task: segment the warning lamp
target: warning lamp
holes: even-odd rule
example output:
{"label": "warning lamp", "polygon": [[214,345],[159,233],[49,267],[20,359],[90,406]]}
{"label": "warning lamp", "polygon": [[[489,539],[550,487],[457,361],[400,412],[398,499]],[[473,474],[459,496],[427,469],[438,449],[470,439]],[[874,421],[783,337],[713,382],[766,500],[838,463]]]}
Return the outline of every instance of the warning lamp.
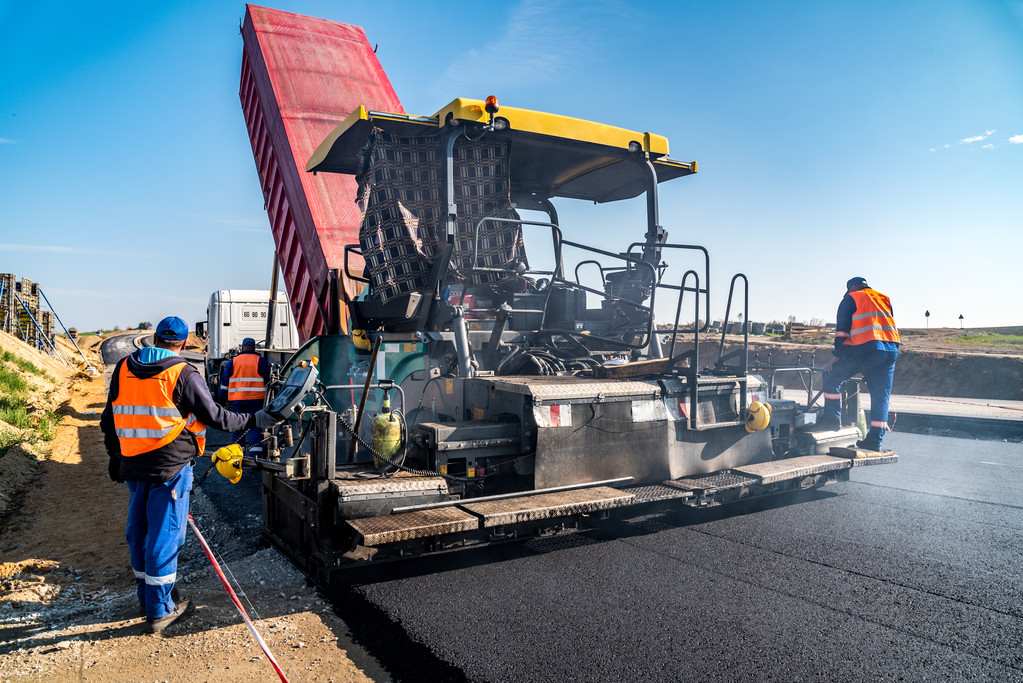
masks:
{"label": "warning lamp", "polygon": [[313,356],[310,360],[311,365],[315,365],[314,366],[318,365],[319,360],[317,356]]}
{"label": "warning lamp", "polygon": [[494,121],[494,116],[499,110],[499,104],[496,96],[490,95],[485,99],[485,110],[489,115],[488,125],[493,125]]}

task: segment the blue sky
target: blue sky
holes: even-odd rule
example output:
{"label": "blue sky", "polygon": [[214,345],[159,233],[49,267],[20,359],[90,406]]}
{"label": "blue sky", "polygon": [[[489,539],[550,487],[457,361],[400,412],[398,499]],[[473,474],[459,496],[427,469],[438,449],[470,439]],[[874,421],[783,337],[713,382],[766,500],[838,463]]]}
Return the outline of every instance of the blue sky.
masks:
{"label": "blue sky", "polygon": [[[712,256],[713,317],[720,318],[732,273],[749,276],[751,320],[832,320],[847,279],[860,274],[891,297],[902,327],[938,326],[1022,325],[1019,276],[1023,246],[1023,2],[977,0],[749,2],[522,1],[450,5],[416,2],[343,3],[308,1],[266,3],[276,8],[363,26],[406,111],[430,115],[454,98],[496,95],[507,105],[559,113],[668,136],[673,158],[699,161],[699,174],[661,186],[661,219],[673,241],[706,245]],[[130,325],[176,313],[190,322],[204,318],[209,293],[220,288],[269,288],[273,246],[237,95],[242,45],[238,29],[243,2],[65,3],[0,1],[0,270],[38,281],[65,322],[83,329]],[[643,205],[632,202],[619,207],[559,204],[565,234],[614,251],[643,233]]]}

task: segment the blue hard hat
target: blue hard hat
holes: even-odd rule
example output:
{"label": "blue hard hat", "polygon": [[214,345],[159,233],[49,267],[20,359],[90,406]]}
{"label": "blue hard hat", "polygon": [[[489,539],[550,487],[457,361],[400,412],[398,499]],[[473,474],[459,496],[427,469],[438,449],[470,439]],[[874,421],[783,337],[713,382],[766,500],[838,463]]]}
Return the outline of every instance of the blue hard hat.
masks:
{"label": "blue hard hat", "polygon": [[241,346],[244,347],[248,346],[255,347],[255,340],[252,338],[244,338],[242,341]]}
{"label": "blue hard hat", "polygon": [[188,338],[189,330],[188,326],[181,318],[174,316],[170,316],[160,321],[155,330],[155,336],[168,341],[183,341]]}

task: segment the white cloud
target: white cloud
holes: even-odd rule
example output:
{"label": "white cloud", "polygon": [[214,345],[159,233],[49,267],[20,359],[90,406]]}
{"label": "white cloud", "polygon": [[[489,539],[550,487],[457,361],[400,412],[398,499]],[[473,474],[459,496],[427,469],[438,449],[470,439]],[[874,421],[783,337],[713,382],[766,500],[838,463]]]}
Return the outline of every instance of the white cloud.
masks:
{"label": "white cloud", "polygon": [[7,243],[0,243],[0,249],[9,251],[32,252],[41,252],[59,254],[79,254],[113,256],[148,257],[156,256],[155,254],[138,252],[116,251],[105,249],[74,247],[51,245],[15,244]]}
{"label": "white cloud", "polygon": [[992,134],[998,131],[994,130],[986,130],[983,134],[963,139],[960,143],[965,143],[967,144],[984,140]]}
{"label": "white cloud", "polygon": [[17,141],[5,138],[0,138],[0,144],[15,144],[16,142]]}
{"label": "white cloud", "polygon": [[998,146],[989,143],[982,146],[983,149],[994,149]]}
{"label": "white cloud", "polygon": [[1007,141],[1012,144],[1023,144],[1023,134],[1011,136]]}

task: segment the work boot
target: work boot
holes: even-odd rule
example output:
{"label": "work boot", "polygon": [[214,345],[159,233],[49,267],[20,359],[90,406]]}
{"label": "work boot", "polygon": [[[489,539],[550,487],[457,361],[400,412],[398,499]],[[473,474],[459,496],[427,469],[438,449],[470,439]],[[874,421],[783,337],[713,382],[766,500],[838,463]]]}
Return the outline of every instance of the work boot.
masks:
{"label": "work boot", "polygon": [[185,619],[194,612],[194,607],[190,601],[183,601],[176,604],[174,609],[168,614],[159,618],[146,620],[146,629],[148,633],[156,634],[161,632],[166,628],[177,621]]}
{"label": "work boot", "polygon": [[863,450],[878,452],[881,452],[881,444],[870,439],[866,437],[866,439],[856,441],[856,447]]}

